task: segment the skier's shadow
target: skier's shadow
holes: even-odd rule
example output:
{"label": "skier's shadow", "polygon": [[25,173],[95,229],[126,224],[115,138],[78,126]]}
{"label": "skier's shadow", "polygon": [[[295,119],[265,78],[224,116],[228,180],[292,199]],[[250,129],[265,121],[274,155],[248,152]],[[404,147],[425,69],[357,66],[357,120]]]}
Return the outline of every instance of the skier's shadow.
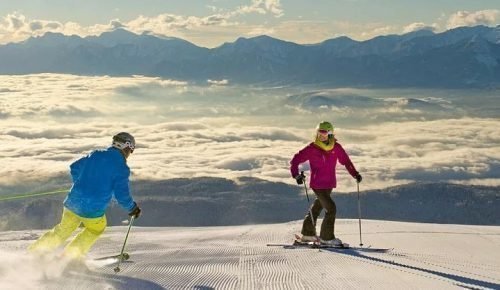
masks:
{"label": "skier's shadow", "polygon": [[95,272],[91,271],[86,273],[85,276],[86,281],[92,281],[100,283],[104,281],[114,288],[111,289],[125,290],[146,289],[151,289],[155,290],[166,289],[160,285],[151,281],[142,279],[124,276],[117,274],[108,274],[99,272]]}
{"label": "skier's shadow", "polygon": [[[87,277],[88,280],[92,280],[97,282],[101,282],[104,280],[108,283],[113,287],[112,289],[124,290],[128,290],[145,289],[152,290],[169,289],[151,281],[135,278],[118,275],[108,274],[97,272],[89,272],[90,278]],[[197,285],[192,289],[199,290],[213,290],[216,289],[208,286]]]}
{"label": "skier's shadow", "polygon": [[[473,286],[478,287],[482,287],[490,289],[500,289],[500,284],[475,279],[463,276],[442,272],[419,267],[405,264],[365,255],[359,250],[354,249],[340,250],[332,249],[329,248],[320,250],[324,251],[328,251],[355,257],[386,264],[388,265],[397,266],[402,268],[406,268],[427,273],[449,279],[458,282],[457,285],[463,287],[470,287],[467,285],[473,285]],[[459,283],[469,284],[465,285]]]}

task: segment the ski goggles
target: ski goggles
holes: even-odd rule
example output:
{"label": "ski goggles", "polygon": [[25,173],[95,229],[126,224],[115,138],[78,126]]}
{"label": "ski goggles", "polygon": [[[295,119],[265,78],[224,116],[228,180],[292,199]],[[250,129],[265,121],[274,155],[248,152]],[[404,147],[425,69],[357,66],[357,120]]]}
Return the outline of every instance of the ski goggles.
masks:
{"label": "ski goggles", "polygon": [[317,132],[322,135],[332,135],[333,133],[333,131],[321,129],[320,128]]}
{"label": "ski goggles", "polygon": [[136,146],[129,141],[123,142],[125,143],[115,141],[114,143],[113,141],[113,146],[121,150],[122,150],[126,148],[130,148],[130,153],[134,153],[133,152]]}
{"label": "ski goggles", "polygon": [[130,148],[131,153],[133,153],[135,148],[135,144],[134,146],[131,142],[127,141],[126,143],[125,141],[125,146],[129,148]]}

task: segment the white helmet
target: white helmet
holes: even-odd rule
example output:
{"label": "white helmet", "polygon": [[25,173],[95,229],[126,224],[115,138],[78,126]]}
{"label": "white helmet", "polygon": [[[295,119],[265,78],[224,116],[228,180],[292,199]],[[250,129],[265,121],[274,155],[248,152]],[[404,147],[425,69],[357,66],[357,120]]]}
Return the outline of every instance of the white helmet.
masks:
{"label": "white helmet", "polygon": [[113,139],[112,146],[121,150],[125,149],[126,148],[130,148],[132,152],[135,148],[136,144],[135,142],[135,138],[130,134],[126,132],[121,132],[113,136]]}

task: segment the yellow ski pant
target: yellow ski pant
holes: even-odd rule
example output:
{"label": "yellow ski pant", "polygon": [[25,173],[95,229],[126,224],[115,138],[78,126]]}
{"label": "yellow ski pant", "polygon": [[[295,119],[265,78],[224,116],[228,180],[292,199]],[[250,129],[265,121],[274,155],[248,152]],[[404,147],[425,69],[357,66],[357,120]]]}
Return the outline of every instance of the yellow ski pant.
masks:
{"label": "yellow ski pant", "polygon": [[66,241],[79,226],[81,224],[83,224],[84,229],[74,237],[70,243],[64,248],[64,256],[78,259],[83,258],[106,228],[107,223],[106,216],[95,218],[84,218],[77,215],[68,209],[64,208],[61,220],[61,222],[52,229],[43,235],[34,243],[29,247],[29,251],[37,253],[46,253],[54,250]]}

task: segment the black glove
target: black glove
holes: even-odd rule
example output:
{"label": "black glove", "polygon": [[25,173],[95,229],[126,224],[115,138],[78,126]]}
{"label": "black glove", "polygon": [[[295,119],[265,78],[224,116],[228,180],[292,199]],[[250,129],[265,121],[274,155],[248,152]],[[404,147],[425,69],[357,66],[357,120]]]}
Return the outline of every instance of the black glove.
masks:
{"label": "black glove", "polygon": [[362,177],[358,172],[355,177],[355,178],[357,182],[358,183],[360,183],[362,181]]}
{"label": "black glove", "polygon": [[140,218],[139,217],[141,214],[141,210],[137,204],[136,202],[134,208],[130,211],[128,215],[131,217],[134,217],[134,219]]}
{"label": "black glove", "polygon": [[303,170],[300,174],[295,177],[297,184],[299,184],[299,185],[304,183],[305,179],[305,176]]}

